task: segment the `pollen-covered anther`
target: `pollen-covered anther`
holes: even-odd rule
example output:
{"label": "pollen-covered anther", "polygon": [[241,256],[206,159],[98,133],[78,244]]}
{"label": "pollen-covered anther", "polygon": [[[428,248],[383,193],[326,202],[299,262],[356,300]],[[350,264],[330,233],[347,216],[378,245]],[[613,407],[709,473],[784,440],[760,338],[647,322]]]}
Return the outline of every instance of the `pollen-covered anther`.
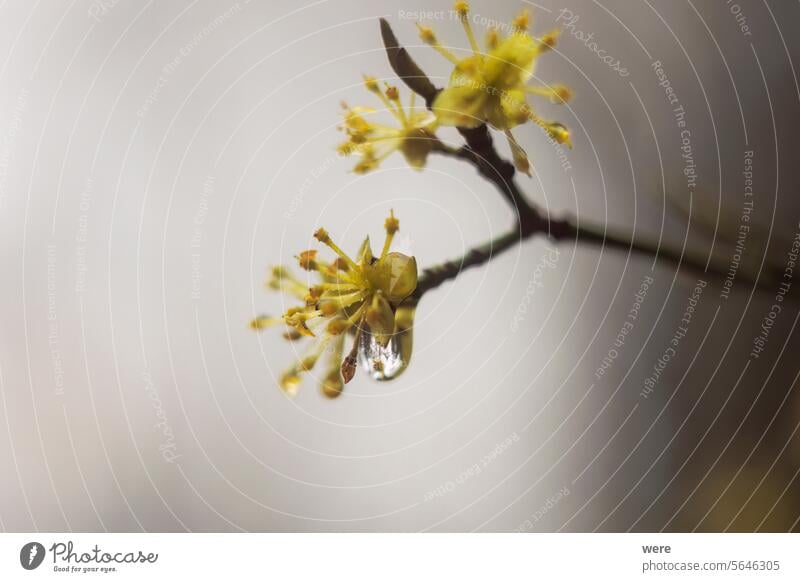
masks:
{"label": "pollen-covered anther", "polygon": [[547,132],[553,140],[560,144],[565,144],[570,148],[572,147],[569,129],[559,122],[552,122],[544,126]]}
{"label": "pollen-covered anther", "polygon": [[330,237],[328,232],[324,228],[320,228],[315,231],[314,236],[317,240],[323,243],[326,243],[330,241]]}
{"label": "pollen-covered anther", "polygon": [[280,385],[283,390],[290,396],[296,395],[297,389],[301,381],[300,377],[294,370],[283,375],[280,380]]}
{"label": "pollen-covered anther", "polygon": [[307,327],[306,321],[316,316],[318,312],[312,311],[308,311],[304,308],[299,307],[289,308],[284,316],[284,320],[286,324],[293,328],[302,335],[313,337],[314,333]]}
{"label": "pollen-covered anther", "polygon": [[454,5],[454,10],[460,18],[466,18],[469,12],[470,8],[468,2],[461,0],[457,0]]}
{"label": "pollen-covered anther", "polygon": [[512,25],[517,32],[523,32],[527,30],[530,24],[530,13],[527,9],[523,9],[513,20]]}
{"label": "pollen-covered anther", "polygon": [[560,29],[555,29],[543,35],[540,39],[540,50],[543,52],[551,49],[555,47],[557,43],[558,36],[560,35]]}
{"label": "pollen-covered anther", "polygon": [[568,101],[572,98],[572,92],[567,86],[563,85],[557,85],[553,87],[553,102],[558,103],[564,103]]}
{"label": "pollen-covered anther", "polygon": [[337,370],[327,376],[322,385],[322,391],[325,396],[329,398],[336,398],[341,395],[344,385],[339,370]]}
{"label": "pollen-covered anther", "polygon": [[250,327],[255,330],[261,330],[265,329],[274,325],[280,321],[276,318],[264,315],[262,315],[253,319],[250,323]]}
{"label": "pollen-covered anther", "polygon": [[399,221],[394,215],[392,210],[390,216],[386,218],[385,223],[385,229],[387,234],[392,235],[399,231]]}
{"label": "pollen-covered anther", "polygon": [[339,310],[338,305],[333,301],[328,301],[320,304],[320,310],[323,317],[330,317],[336,314]]}
{"label": "pollen-covered anther", "polygon": [[309,288],[308,297],[314,300],[318,300],[324,291],[323,287],[319,285],[316,285]]}
{"label": "pollen-covered anther", "polygon": [[397,86],[387,86],[385,94],[388,99],[392,101],[399,101],[399,92]]}
{"label": "pollen-covered anther", "polygon": [[427,44],[432,45],[437,44],[437,39],[435,34],[432,28],[417,23],[420,39]]}
{"label": "pollen-covered anther", "polygon": [[316,270],[317,268],[316,258],[318,250],[307,250],[301,252],[297,257],[299,265],[304,269],[309,271]]}
{"label": "pollen-covered anther", "polygon": [[345,332],[349,328],[347,321],[344,319],[334,319],[328,323],[326,329],[327,333],[333,336],[338,336]]}
{"label": "pollen-covered anther", "polygon": [[363,75],[364,83],[367,89],[372,92],[376,93],[380,92],[379,84],[376,78],[372,76],[368,75]]}

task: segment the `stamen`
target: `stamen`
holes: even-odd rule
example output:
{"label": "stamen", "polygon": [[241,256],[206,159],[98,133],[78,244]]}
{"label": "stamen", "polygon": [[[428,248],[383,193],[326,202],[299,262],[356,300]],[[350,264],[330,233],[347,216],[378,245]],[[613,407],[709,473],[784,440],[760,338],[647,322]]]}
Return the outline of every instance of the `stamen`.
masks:
{"label": "stamen", "polygon": [[350,269],[357,272],[358,268],[357,264],[339,247],[331,239],[328,233],[324,228],[319,228],[314,234],[315,238],[330,248],[345,261]]}
{"label": "stamen", "polygon": [[572,149],[571,136],[568,128],[559,122],[555,122],[547,121],[539,117],[531,111],[528,111],[528,117],[531,121],[542,128],[548,135],[553,140],[560,144],[565,144],[570,149]]}
{"label": "stamen", "polygon": [[526,86],[525,91],[531,94],[549,98],[554,103],[559,104],[567,102],[573,96],[571,91],[567,86],[560,84],[548,86],[549,87],[539,86]]}
{"label": "stamen", "polygon": [[305,270],[310,271],[317,270],[317,265],[316,260],[317,250],[307,250],[303,251],[296,257],[300,266]]}
{"label": "stamen", "polygon": [[386,96],[389,101],[396,109],[396,110],[399,115],[399,119],[404,128],[409,126],[408,119],[404,111],[399,98],[399,93],[397,87],[387,85]]}
{"label": "stamen", "polygon": [[386,219],[385,224],[386,236],[380,257],[381,259],[385,258],[388,253],[391,244],[395,233],[399,230],[399,221],[395,217],[392,210],[390,210],[390,216]]}
{"label": "stamen", "polygon": [[250,327],[255,330],[262,330],[275,325],[282,322],[281,319],[264,315],[260,315],[250,321]]}
{"label": "stamen", "polygon": [[403,116],[399,113],[397,109],[387,97],[383,92],[379,91],[375,93],[377,95],[388,111],[390,111],[395,118],[402,124],[403,122]]}
{"label": "stamen", "polygon": [[467,37],[473,52],[476,56],[481,54],[480,49],[468,19],[469,5],[465,2],[459,1],[456,2],[454,7],[461,21]]}
{"label": "stamen", "polygon": [[529,28],[530,22],[530,14],[527,9],[523,9],[514,19],[512,24],[516,32],[520,33],[525,32]]}
{"label": "stamen", "polygon": [[329,367],[328,367],[325,379],[322,385],[322,390],[324,395],[330,398],[336,398],[341,394],[343,387],[343,380],[341,376],[340,369],[343,354],[344,336],[333,338],[334,343],[332,350]]}
{"label": "stamen", "polygon": [[499,44],[500,38],[499,32],[496,28],[492,27],[487,31],[486,38],[485,42],[488,49],[493,50]]}
{"label": "stamen", "polygon": [[375,77],[368,75],[363,75],[364,84],[368,90],[374,93],[380,93],[380,88],[377,80]]}
{"label": "stamen", "polygon": [[543,35],[539,40],[540,47],[539,48],[540,52],[545,52],[552,49],[556,45],[558,36],[560,35],[560,29],[555,29]]}
{"label": "stamen", "polygon": [[452,53],[441,45],[435,35],[432,29],[417,23],[418,28],[420,32],[420,38],[453,64],[458,64],[459,62],[458,58]]}
{"label": "stamen", "polygon": [[276,268],[273,272],[273,277],[268,281],[267,286],[272,289],[290,294],[301,299],[305,297],[306,291],[306,286],[301,282],[292,276],[287,270]]}
{"label": "stamen", "polygon": [[348,291],[359,288],[354,283],[350,283],[323,283],[319,286],[328,291]]}
{"label": "stamen", "polygon": [[[354,292],[330,297],[326,295],[323,299],[320,307],[324,314],[327,316],[333,315],[336,311],[340,311],[363,299],[363,292],[359,290]],[[332,308],[333,307],[334,311],[330,313],[326,313]]]}

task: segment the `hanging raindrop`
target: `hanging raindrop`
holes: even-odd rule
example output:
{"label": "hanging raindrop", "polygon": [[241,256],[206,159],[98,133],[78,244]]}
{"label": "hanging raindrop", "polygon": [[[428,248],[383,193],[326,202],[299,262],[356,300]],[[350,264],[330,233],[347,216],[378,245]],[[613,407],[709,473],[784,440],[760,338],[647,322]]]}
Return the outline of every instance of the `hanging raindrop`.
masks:
{"label": "hanging raindrop", "polygon": [[361,366],[373,379],[381,381],[394,379],[400,375],[409,364],[412,350],[412,324],[415,309],[402,307],[397,309],[395,316],[395,331],[385,347],[378,342],[369,330],[368,326],[361,335],[358,353],[358,359]]}
{"label": "hanging raindrop", "polygon": [[359,361],[363,369],[375,380],[388,380],[394,378],[406,365],[401,356],[397,346],[397,342],[393,336],[385,347],[381,346],[375,339],[371,333],[365,331],[362,335],[359,353]]}

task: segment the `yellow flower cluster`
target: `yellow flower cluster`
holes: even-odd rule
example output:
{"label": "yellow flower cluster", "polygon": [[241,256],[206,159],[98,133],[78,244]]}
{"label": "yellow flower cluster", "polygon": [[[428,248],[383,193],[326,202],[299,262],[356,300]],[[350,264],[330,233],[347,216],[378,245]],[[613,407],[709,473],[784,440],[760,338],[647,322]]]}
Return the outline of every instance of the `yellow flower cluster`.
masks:
{"label": "yellow flower cluster", "polygon": [[[344,385],[354,377],[360,350],[365,359],[370,353],[369,345],[378,356],[391,352],[392,375],[396,376],[407,364],[410,357],[413,308],[401,306],[402,301],[415,290],[417,283],[417,268],[415,258],[390,250],[393,237],[399,229],[399,222],[392,212],[385,222],[386,237],[380,256],[374,258],[368,237],[363,243],[355,261],[335,244],[325,229],[316,230],[315,238],[335,252],[337,257],[333,262],[319,260],[317,250],[307,250],[296,256],[300,267],[318,275],[320,281],[310,288],[284,267],[274,267],[268,286],[273,289],[283,291],[301,301],[299,306],[289,308],[282,318],[260,316],[251,321],[251,327],[260,330],[282,323],[289,327],[283,337],[292,341],[307,337],[315,338],[310,347],[280,378],[280,385],[290,396],[295,394],[303,373],[312,370],[323,355],[328,354],[328,366],[322,378],[322,392],[332,399],[341,393]],[[381,356],[368,361],[373,376],[382,379],[388,377]],[[345,354],[345,341],[348,334],[354,338],[351,349]]]}
{"label": "yellow flower cluster", "polygon": [[420,169],[425,165],[429,152],[444,147],[434,133],[439,125],[472,128],[486,124],[504,133],[508,141],[516,168],[530,176],[530,163],[526,153],[511,132],[512,128],[529,121],[541,127],[555,142],[572,147],[569,130],[561,123],[540,118],[527,101],[528,95],[544,97],[555,103],[564,103],[571,98],[571,91],[563,84],[529,85],[537,58],[555,46],[559,31],[555,29],[537,38],[529,35],[530,15],[525,9],[513,20],[508,35],[504,37],[495,27],[488,30],[483,51],[470,24],[468,3],[460,0],[454,4],[454,11],[463,25],[472,53],[462,59],[442,45],[431,28],[418,24],[421,39],[454,65],[448,85],[438,93],[432,106],[432,113],[415,108],[413,92],[408,110],[403,109],[397,87],[387,85],[382,90],[376,78],[367,76],[363,79],[367,89],[378,97],[397,122],[397,127],[375,122],[367,118],[375,109],[344,106],[344,122],[340,129],[346,132],[347,140],[339,146],[339,152],[345,155],[356,153],[361,156],[353,171],[364,174],[374,169],[393,152],[400,151],[412,168]]}
{"label": "yellow flower cluster", "polygon": [[463,26],[472,51],[471,56],[459,58],[439,42],[432,29],[419,25],[420,37],[454,65],[448,86],[439,93],[433,104],[433,110],[439,123],[443,125],[471,128],[485,123],[505,133],[512,151],[515,164],[519,170],[529,174],[530,166],[526,155],[511,133],[512,128],[528,121],[541,126],[554,141],[571,146],[569,131],[561,123],[545,120],[539,117],[527,102],[527,94],[548,97],[553,103],[565,103],[572,95],[565,85],[532,86],[526,85],[533,75],[536,59],[554,47],[559,31],[553,30],[538,38],[532,37],[528,32],[530,16],[527,10],[523,10],[513,21],[511,34],[504,38],[496,28],[490,29],[486,38],[484,52],[480,48],[469,21],[469,5],[463,1],[456,1],[454,9]]}
{"label": "yellow flower cluster", "polygon": [[337,149],[344,155],[357,154],[361,157],[353,170],[357,173],[365,173],[374,169],[386,158],[396,151],[400,151],[410,166],[418,170],[424,167],[428,155],[438,142],[435,136],[436,119],[433,114],[423,109],[415,109],[415,96],[412,91],[407,111],[402,105],[397,87],[387,85],[383,91],[374,77],[365,76],[364,81],[366,88],[380,99],[385,109],[389,111],[400,126],[394,127],[369,120],[365,115],[376,112],[373,108],[351,107],[344,104],[344,124],[339,128],[346,132],[347,138]]}

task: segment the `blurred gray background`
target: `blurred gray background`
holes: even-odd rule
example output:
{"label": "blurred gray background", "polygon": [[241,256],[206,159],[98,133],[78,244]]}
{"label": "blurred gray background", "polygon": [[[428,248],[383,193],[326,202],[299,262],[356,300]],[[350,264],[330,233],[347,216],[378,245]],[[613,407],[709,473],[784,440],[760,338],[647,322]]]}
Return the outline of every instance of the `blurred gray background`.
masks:
{"label": "blurred gray background", "polygon": [[[566,168],[541,133],[529,125],[515,132],[534,162],[535,176],[519,178],[530,199],[551,212],[630,231],[730,263],[743,208],[745,151],[753,150],[754,208],[739,272],[728,299],[721,298],[722,279],[616,250],[533,239],[426,295],[417,312],[413,365],[396,382],[374,383],[360,373],[336,402],[325,399],[310,376],[292,400],[277,388],[277,376],[293,359],[293,349],[274,329],[257,335],[246,326],[253,314],[282,312],[283,300],[263,287],[269,267],[317,245],[311,233],[324,225],[343,247],[354,252],[365,233],[382,240],[382,219],[392,207],[402,222],[398,244],[424,267],[455,257],[513,225],[514,215],[488,183],[458,160],[436,158],[419,174],[394,155],[376,173],[357,177],[335,152],[341,102],[378,106],[361,84],[361,73],[393,79],[380,42],[377,17],[387,16],[399,38],[438,85],[451,73],[446,61],[418,41],[413,12],[446,11],[431,23],[444,43],[465,50],[467,42],[448,2],[382,1],[36,1],[8,0],[0,8],[0,227],[4,279],[0,291],[0,526],[5,530],[511,531],[797,530],[800,511],[797,371],[797,292],[792,288],[776,318],[769,317],[778,287],[757,291],[742,275],[783,271],[798,227],[798,82],[800,2],[755,0],[471,2],[477,35],[482,38],[488,22],[508,22],[523,5],[532,9],[535,33],[566,26],[556,49],[537,64],[538,82],[566,82],[576,95],[568,107],[533,101],[540,113],[572,128],[574,145]],[[698,278],[708,281],[684,338],[647,399],[640,394],[678,327]],[[690,195],[676,119],[652,63],[659,61],[684,110],[698,179]],[[653,277],[635,324],[604,375],[595,373],[610,351],[645,277]],[[749,355],[767,317],[767,344],[758,358]],[[553,267],[540,267],[554,247],[560,251]],[[624,76],[599,57],[619,60]]]}

